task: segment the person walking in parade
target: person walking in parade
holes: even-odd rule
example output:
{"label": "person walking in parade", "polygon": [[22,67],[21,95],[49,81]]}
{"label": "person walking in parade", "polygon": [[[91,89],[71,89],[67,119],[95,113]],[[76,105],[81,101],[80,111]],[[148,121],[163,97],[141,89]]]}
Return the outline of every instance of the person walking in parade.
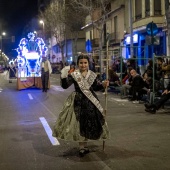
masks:
{"label": "person walking in parade", "polygon": [[105,120],[105,116],[103,112],[103,109],[94,91],[100,90],[104,87],[108,86],[109,82],[104,80],[103,84],[99,84],[96,79],[97,75],[93,71],[89,70],[89,59],[87,55],[81,54],[78,58],[77,63],[78,67],[75,71],[68,75],[68,70],[65,68],[62,69],[61,74],[61,86],[66,89],[74,83],[75,91],[70,94],[64,103],[64,105],[55,124],[53,132],[53,136],[60,139],[71,141],[75,141],[79,142],[79,156],[82,157],[89,153],[89,150],[86,143],[90,140],[98,140],[100,139],[105,140],[109,138],[109,132],[107,124]]}
{"label": "person walking in parade", "polygon": [[52,72],[51,64],[50,63],[45,55],[42,56],[41,69],[41,74],[42,86],[42,90],[43,92],[47,92],[48,88],[49,78],[49,76]]}
{"label": "person walking in parade", "polygon": [[17,76],[17,70],[14,62],[11,62],[9,65],[8,69],[7,67],[9,74],[9,83],[12,83],[12,79],[15,79]]}

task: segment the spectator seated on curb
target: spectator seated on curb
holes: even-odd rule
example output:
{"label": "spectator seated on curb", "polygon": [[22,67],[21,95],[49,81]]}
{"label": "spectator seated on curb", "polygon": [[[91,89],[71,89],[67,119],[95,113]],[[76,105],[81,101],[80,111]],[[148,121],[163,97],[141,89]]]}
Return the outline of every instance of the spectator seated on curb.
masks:
{"label": "spectator seated on curb", "polygon": [[166,103],[164,102],[167,102],[170,98],[170,81],[169,83],[166,90],[164,90],[164,92],[162,94],[161,98],[152,104],[146,103],[145,106],[145,111],[150,113],[155,114],[158,109]]}
{"label": "spectator seated on curb", "polygon": [[123,79],[125,75],[124,73],[126,72],[126,66],[122,58],[120,58],[116,60],[115,65],[115,69],[113,69],[118,75],[118,72],[120,76],[119,77],[121,76]]}
{"label": "spectator seated on curb", "polygon": [[168,63],[169,64],[165,63],[163,64],[162,64],[163,78],[162,77],[163,80],[164,88],[168,88],[167,87],[170,81],[170,64]]}
{"label": "spectator seated on curb", "polygon": [[147,94],[148,96],[147,95],[148,99],[147,97],[147,103],[152,103],[153,101],[153,99],[157,99],[161,97],[163,90],[164,92],[163,83],[162,85],[161,81],[155,80],[154,83],[154,94],[153,91],[153,81],[151,78],[151,86],[150,84],[149,90]]}
{"label": "spectator seated on curb", "polygon": [[147,102],[151,101],[150,100],[150,94],[152,87],[152,81],[153,83],[152,77],[150,77],[148,76],[148,72],[145,71],[142,77],[144,82],[144,87],[142,88],[143,94],[143,98],[140,100]]}
{"label": "spectator seated on curb", "polygon": [[109,88],[110,86],[114,86],[115,87],[120,86],[120,81],[119,76],[115,73],[117,72],[113,72],[115,71],[111,69],[108,70],[109,84]]}
{"label": "spectator seated on curb", "polygon": [[121,94],[121,99],[124,99],[129,97],[129,90],[131,87],[132,77],[130,73],[130,72],[133,68],[132,67],[128,67],[126,73],[125,77],[122,79]]}
{"label": "spectator seated on curb", "polygon": [[[119,93],[120,91],[118,87],[120,86],[120,82],[119,77],[114,70],[110,67],[109,71],[108,69],[108,74],[109,86],[108,91],[112,92]],[[104,77],[105,76],[103,76],[102,81]]]}
{"label": "spectator seated on curb", "polygon": [[[147,77],[153,77],[153,61],[151,58],[148,62],[147,67],[143,75],[146,73],[147,73]],[[154,73],[156,79],[156,64],[154,64],[155,75]]]}
{"label": "spectator seated on curb", "polygon": [[137,70],[132,69],[130,72],[130,73],[132,77],[132,81],[130,90],[132,94],[132,99],[131,97],[130,101],[139,101],[141,99],[142,95],[144,92],[143,88],[145,87],[145,84],[143,79],[142,76],[139,75],[136,71]]}
{"label": "spectator seated on curb", "polygon": [[140,67],[138,66],[136,56],[133,56],[133,58],[128,59],[126,65],[127,63],[127,67],[131,67],[135,70],[137,70],[135,71],[139,74],[141,74],[140,71]]}

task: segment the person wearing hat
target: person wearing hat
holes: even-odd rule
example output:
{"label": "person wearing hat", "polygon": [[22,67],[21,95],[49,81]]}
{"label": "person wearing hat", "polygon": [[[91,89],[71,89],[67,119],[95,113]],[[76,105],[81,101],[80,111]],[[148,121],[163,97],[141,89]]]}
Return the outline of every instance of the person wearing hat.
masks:
{"label": "person wearing hat", "polygon": [[52,70],[51,65],[49,61],[45,55],[42,56],[41,69],[41,73],[42,87],[42,92],[47,92],[48,88],[49,76],[52,72]]}

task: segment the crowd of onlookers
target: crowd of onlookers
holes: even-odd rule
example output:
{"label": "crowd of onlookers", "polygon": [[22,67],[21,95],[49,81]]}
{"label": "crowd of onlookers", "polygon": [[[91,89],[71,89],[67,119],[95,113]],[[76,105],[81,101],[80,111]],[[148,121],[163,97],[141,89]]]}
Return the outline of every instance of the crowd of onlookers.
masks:
{"label": "crowd of onlookers", "polygon": [[[152,59],[147,59],[148,62],[143,70],[138,66],[137,59],[136,57],[132,57],[134,58],[129,58],[126,62],[121,58],[115,59],[114,63],[110,66],[108,72],[109,86],[108,90],[111,91],[122,94],[121,95],[122,100],[123,99],[127,98],[134,103],[142,102],[140,103],[147,102],[151,102],[152,98],[153,92],[158,96],[161,96],[161,94],[168,86],[169,81],[170,83],[170,64],[166,58],[159,57],[155,59],[155,63],[154,64]],[[76,67],[76,63],[73,61],[74,62],[62,64],[62,62],[59,63],[60,67],[59,70],[60,70],[65,66],[70,65],[70,71],[74,71]],[[90,70],[94,71],[95,73],[95,64],[91,57],[90,60]],[[99,77],[99,81],[102,81],[106,79],[106,68],[100,78],[100,75]]]}
{"label": "crowd of onlookers", "polygon": [[[136,56],[125,61],[121,58],[115,59],[114,63],[109,67],[108,72],[109,87],[108,90],[113,92],[120,93],[122,100],[126,98],[134,103],[145,103],[146,111],[154,113],[170,98],[170,63],[168,58],[164,57],[157,57],[154,61],[151,59],[147,59],[148,62],[146,66],[143,70],[138,66]],[[70,65],[70,72],[74,71],[76,67],[76,63],[74,61],[70,63],[62,63],[62,61],[59,63],[51,64],[52,68],[52,73],[60,73],[60,70],[65,66]],[[95,71],[95,64],[93,59],[91,57],[90,64],[90,70]],[[103,73],[99,79],[101,82],[106,79],[106,68]],[[154,103],[155,96],[159,96],[162,100],[155,104]],[[13,76],[12,74],[15,72],[13,67],[8,67],[7,70],[12,70],[11,72],[11,76],[15,77],[15,73]]]}
{"label": "crowd of onlookers", "polygon": [[[162,93],[170,87],[170,64],[168,60],[169,59],[159,57],[155,59],[155,63],[154,64],[152,59],[149,59],[145,69],[143,70],[143,74],[141,70],[140,72],[140,67],[138,66],[136,58],[134,58],[128,59],[125,63],[123,60],[119,59],[114,62],[112,66],[110,66],[108,73],[108,78],[110,83],[109,86],[109,90],[118,93],[118,91],[121,95],[121,98],[124,99],[126,98],[134,103],[151,103],[150,104],[154,103],[153,98],[153,93],[155,98],[155,96],[157,96],[162,97]],[[106,78],[106,73],[104,72],[102,76],[102,80]],[[144,106],[148,109],[148,104]],[[155,113],[157,109],[154,109],[153,113]],[[167,98],[166,102],[169,99]],[[150,110],[145,110],[149,111],[150,113]]]}

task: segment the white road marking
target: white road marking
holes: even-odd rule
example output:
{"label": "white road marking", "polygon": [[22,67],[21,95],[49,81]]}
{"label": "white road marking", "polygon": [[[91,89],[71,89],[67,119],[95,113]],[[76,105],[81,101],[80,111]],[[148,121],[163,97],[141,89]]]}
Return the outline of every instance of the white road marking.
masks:
{"label": "white road marking", "polygon": [[61,86],[51,85],[51,88],[55,90],[56,91],[64,91],[64,90]]}
{"label": "white road marking", "polygon": [[59,141],[55,138],[52,136],[52,131],[45,118],[43,117],[41,117],[39,118],[46,132],[48,137],[52,144],[53,145],[60,145]]}
{"label": "white road marking", "polygon": [[112,98],[110,98],[110,100],[114,101],[112,100],[119,102],[128,102],[128,100],[126,99]]}
{"label": "white road marking", "polygon": [[31,94],[29,93],[28,92],[28,96],[30,100],[33,100],[33,98]]}

